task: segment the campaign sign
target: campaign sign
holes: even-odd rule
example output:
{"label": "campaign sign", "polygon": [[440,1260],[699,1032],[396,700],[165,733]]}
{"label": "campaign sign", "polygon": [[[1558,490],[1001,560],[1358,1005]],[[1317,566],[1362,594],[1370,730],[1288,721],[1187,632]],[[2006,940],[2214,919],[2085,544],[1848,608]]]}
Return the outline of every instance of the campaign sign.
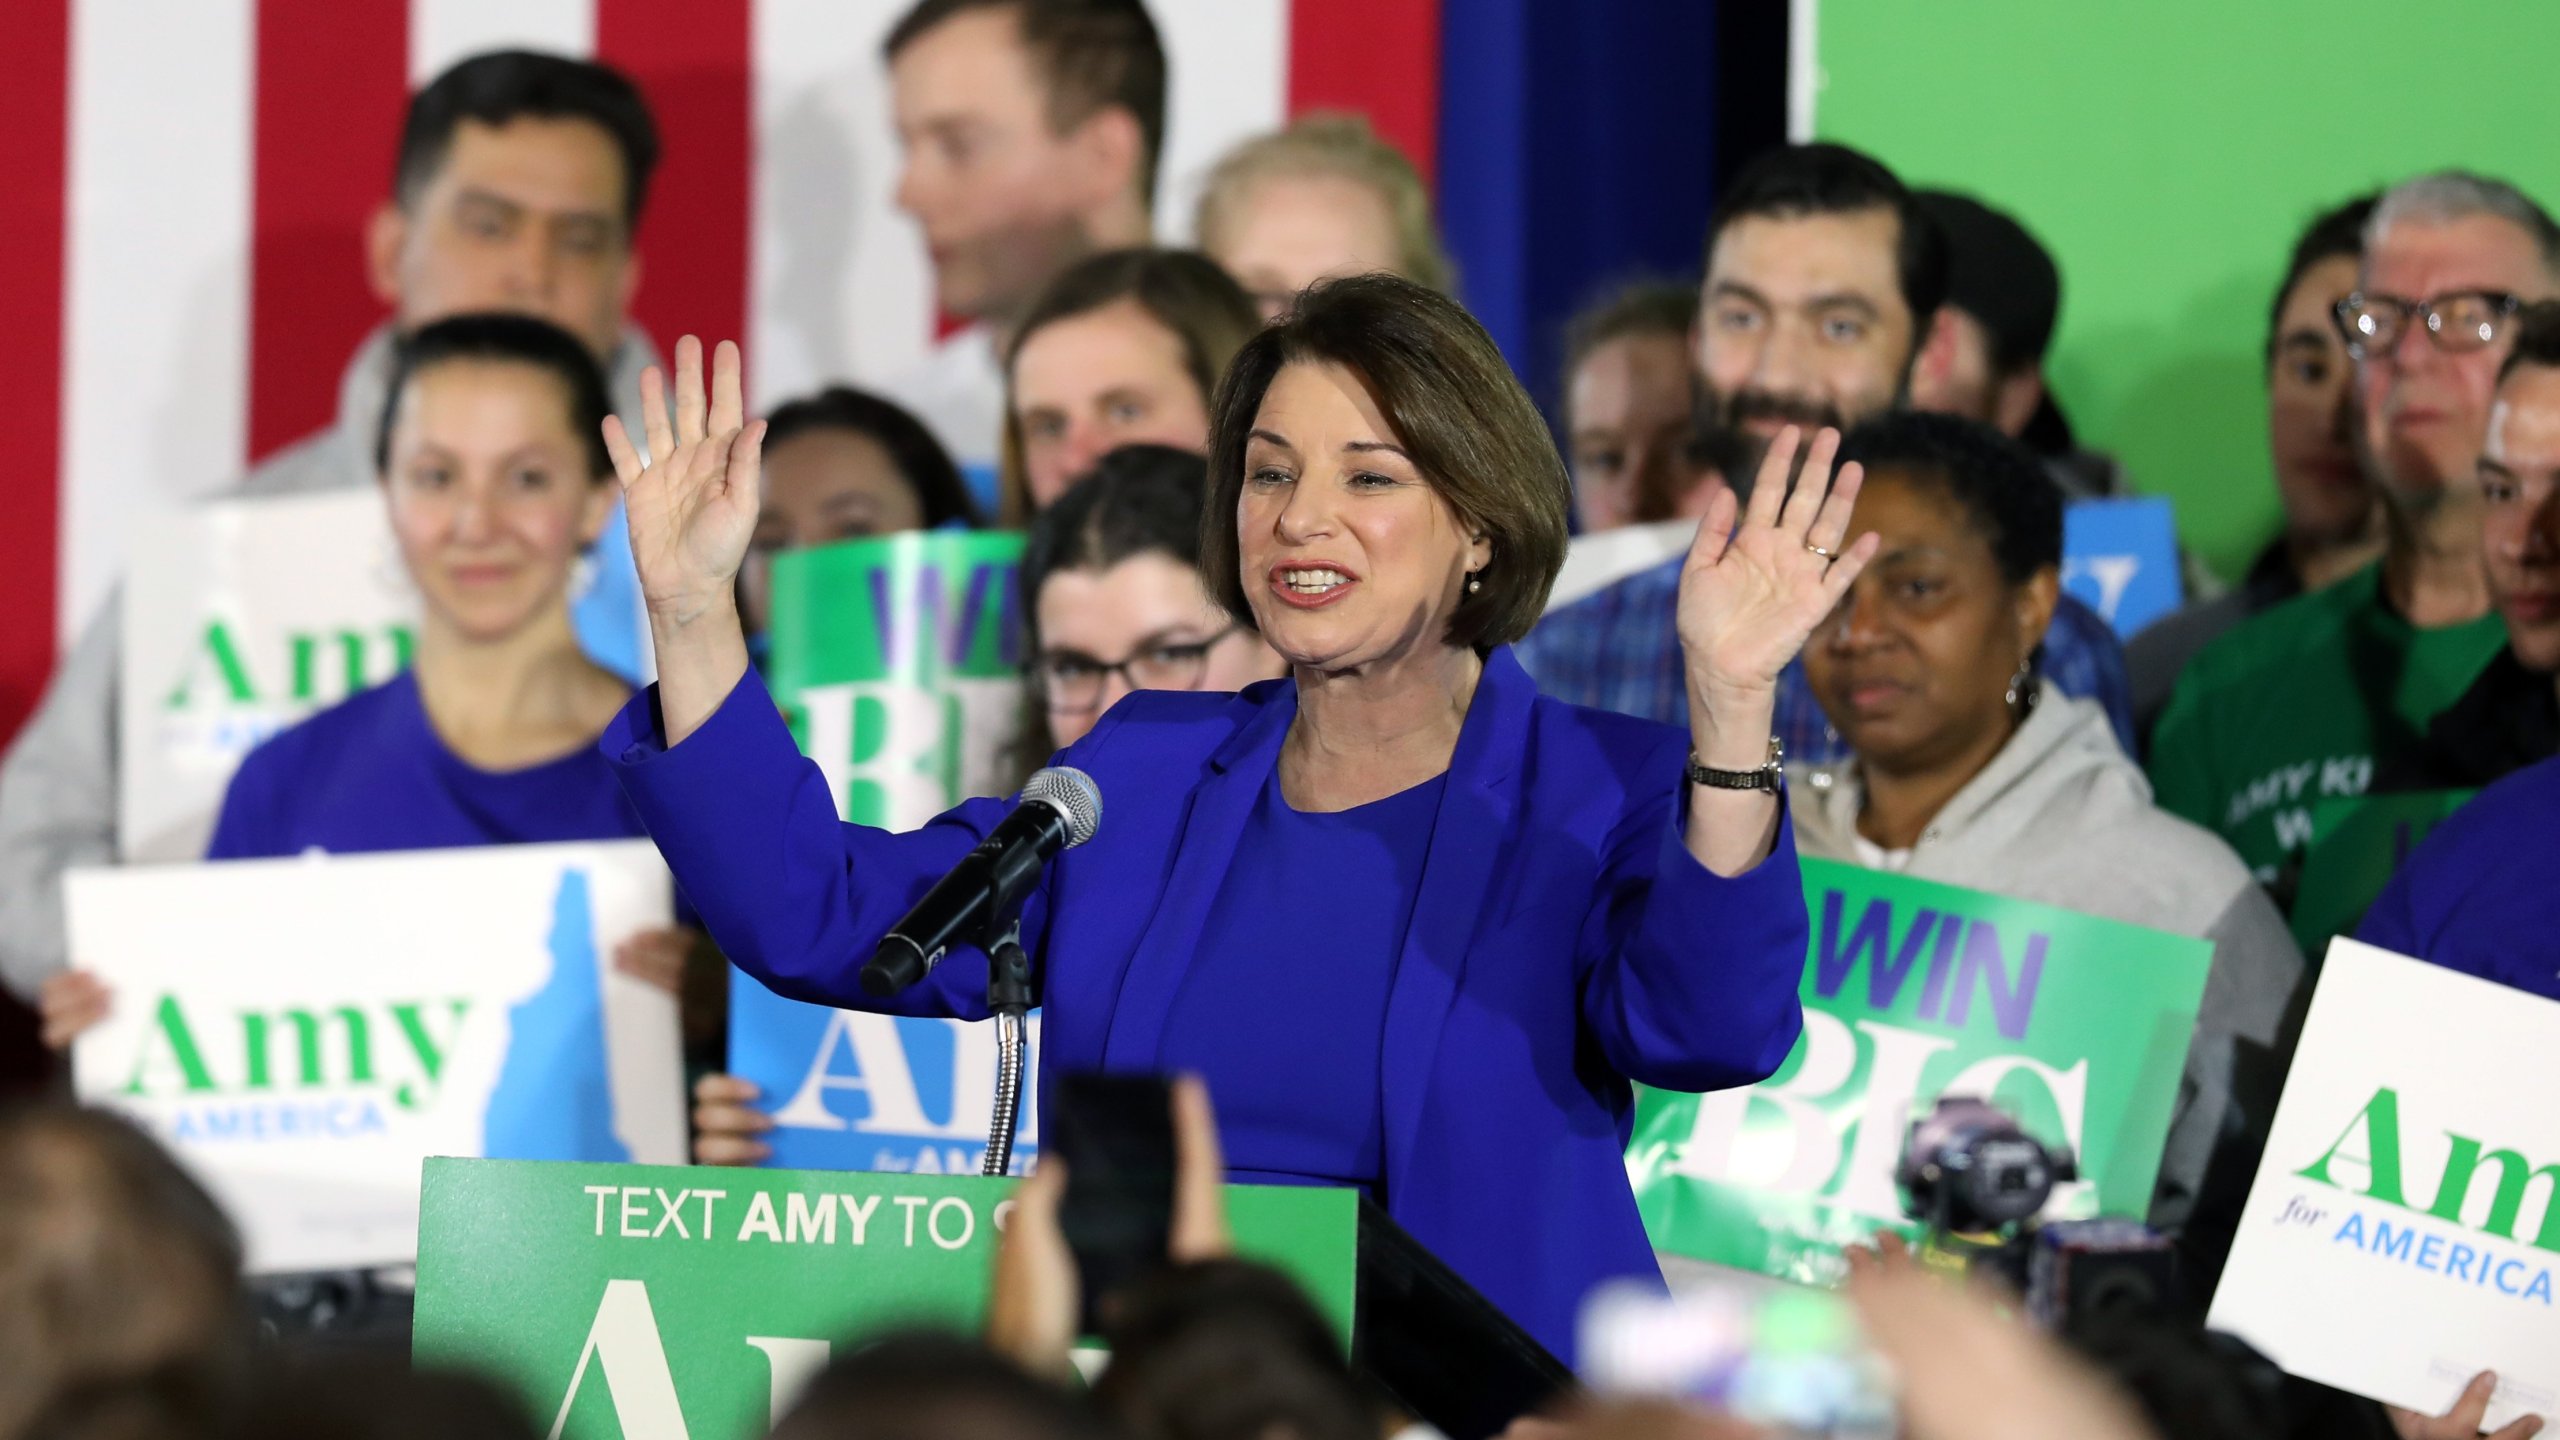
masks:
{"label": "campaign sign", "polygon": [[1804,1035],[1780,1069],[1762,1084],[1700,1096],[1642,1089],[1627,1164],[1656,1249],[1803,1283],[1830,1284],[1846,1270],[1842,1252],[1885,1227],[1917,1239],[1891,1177],[1911,1122],[1948,1094],[1988,1100],[2040,1141],[2072,1150],[2083,1179],[2064,1206],[2138,1218],[2147,1211],[2211,957],[2205,941],[1834,862],[1802,861],[1813,936],[1802,986]]}
{"label": "campaign sign", "polygon": [[[190,861],[202,858],[232,773],[250,749],[283,728],[400,672],[410,661],[419,609],[377,489],[218,501],[142,515],[136,522],[124,591],[119,678],[118,851],[126,862]],[[600,663],[634,679],[644,672],[641,614],[619,508],[614,522],[583,567],[573,610],[582,644]]]}
{"label": "campaign sign", "polygon": [[674,1162],[686,1156],[683,1082],[674,997],[610,967],[612,949],[633,932],[670,923],[672,886],[661,859],[645,840],[73,871],[66,884],[72,964],[99,975],[113,993],[110,1017],[77,1040],[73,1056],[77,1093],[144,1123],[207,1183],[243,1230],[252,1271],[271,1273],[405,1262],[416,1244],[419,1162],[428,1155]]}
{"label": "campaign sign", "polygon": [[[893,830],[911,830],[966,798],[1009,791],[1017,778],[1005,764],[1024,706],[1018,534],[945,532],[859,541],[776,556],[767,680],[805,753],[818,764],[845,819]],[[778,1166],[975,1174],[983,1157],[994,1093],[996,1038],[988,1025],[864,1015],[782,999],[741,973],[732,981],[730,1066],[757,1085],[777,1127],[769,1136]],[[1027,1161],[1036,1141],[1036,1118],[1027,1092],[1016,1157]]]}
{"label": "campaign sign", "polygon": [[[809,1379],[846,1345],[893,1326],[977,1327],[983,1319],[993,1251],[1009,1211],[1012,1179],[436,1160],[427,1162],[421,1206],[413,1354],[417,1362],[465,1367],[515,1390],[555,1440],[747,1440],[764,1435]],[[1348,1341],[1356,1289],[1358,1192],[1338,1188],[1231,1186],[1226,1197],[1238,1251],[1291,1272]]]}
{"label": "campaign sign", "polygon": [[2550,1102],[2560,1078],[2560,1003],[2341,938],[2330,948],[2208,1323],[2243,1337],[2290,1373],[2430,1415],[2443,1412],[2473,1374],[2494,1369],[2499,1381],[2483,1427],[2494,1432],[2522,1413],[2560,1413],[2560,1280],[2560,1118]]}
{"label": "campaign sign", "polygon": [[2065,508],[2063,583],[2067,591],[2107,620],[2119,636],[2129,637],[2182,605],[2184,596],[2172,505],[2165,496],[2077,501]]}

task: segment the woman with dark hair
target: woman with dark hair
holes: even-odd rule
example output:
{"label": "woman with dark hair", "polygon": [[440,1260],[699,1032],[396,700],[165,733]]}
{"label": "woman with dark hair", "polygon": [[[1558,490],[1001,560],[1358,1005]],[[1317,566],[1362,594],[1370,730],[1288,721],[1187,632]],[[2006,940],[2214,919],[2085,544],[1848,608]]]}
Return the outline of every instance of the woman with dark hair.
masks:
{"label": "woman with dark hair", "polygon": [[[488,313],[425,325],[399,344],[375,447],[379,480],[403,566],[421,601],[415,648],[408,669],[277,734],[248,754],[231,780],[207,853],[214,860],[639,837],[645,833],[593,741],[632,693],[627,683],[585,656],[572,627],[568,602],[575,568],[608,519],[615,497],[599,427],[612,410],[598,364],[574,337],[543,320]],[[109,996],[93,975],[72,970],[49,981],[43,993],[46,1041],[61,1048],[105,1014]],[[615,958],[619,967],[674,990],[700,935],[673,927],[634,938]]]}
{"label": "woman with dark hair", "polygon": [[2064,694],[2038,674],[2037,654],[2059,592],[2062,498],[2030,451],[1985,426],[1948,416],[1901,411],[1853,429],[1840,450],[1866,471],[1854,529],[1881,545],[1876,560],[1806,646],[1805,667],[1813,693],[1852,754],[1844,765],[1799,772],[1793,822],[1803,852],[2210,940],[2215,953],[2149,1218],[2164,1228],[2185,1231],[2208,1276],[2215,1272],[2271,1116],[2280,1028],[2304,966],[2282,919],[2235,854],[2217,837],[2158,808],[2140,767],[2122,751],[2100,706]]}
{"label": "woman with dark hair", "polygon": [[956,464],[918,419],[896,403],[859,389],[838,386],[780,404],[768,416],[763,472],[764,500],[742,577],[741,608],[752,633],[761,633],[769,622],[770,558],[778,552],[868,537],[956,526],[975,529],[980,519]]}
{"label": "woman with dark hair", "polygon": [[1261,323],[1251,299],[1215,262],[1192,250],[1130,249],[1092,255],[1055,277],[1016,329],[1006,354],[1007,414],[1000,480],[1000,522],[1020,528],[1110,450],[1132,443],[1155,443],[1199,451],[1208,443],[1210,397],[1232,356]]}
{"label": "woman with dark hair", "polygon": [[1132,690],[1231,691],[1285,673],[1285,665],[1252,627],[1227,613],[1204,589],[1196,562],[1206,486],[1206,462],[1199,454],[1164,446],[1134,445],[1115,450],[1033,521],[1026,544],[1021,577],[1030,627],[1032,680],[1046,741],[1036,746],[1038,757],[1083,738],[1106,711]]}
{"label": "woman with dark hair", "polygon": [[[1200,1072],[1220,1094],[1232,1179],[1359,1187],[1555,1352],[1570,1357],[1577,1305],[1604,1278],[1658,1275],[1622,1162],[1635,1080],[1686,1091],[1746,1084],[1771,1074],[1796,1043],[1807,924],[1770,730],[1777,677],[1876,547],[1846,540],[1858,472],[1831,473],[1836,436],[1817,437],[1788,499],[1800,436],[1780,435],[1745,518],[1728,498],[1702,524],[1677,614],[1694,702],[1686,731],[1542,699],[1507,648],[1535,619],[1565,550],[1570,487],[1543,420],[1482,328],[1450,300],[1398,278],[1364,275],[1319,286],[1241,349],[1217,395],[1200,560],[1209,593],[1289,662],[1292,675],[1229,695],[1140,692],[1125,698],[1059,758],[1091,775],[1107,801],[1107,825],[1049,865],[1022,916],[1021,938],[1045,978],[1042,1086],[1076,1070]],[[983,1016],[984,957],[957,951],[919,987],[884,1002],[860,990],[854,972],[895,920],[1008,813],[1006,801],[974,800],[905,835],[845,824],[750,669],[729,588],[754,521],[759,428],[744,421],[735,347],[722,346],[706,397],[699,343],[679,345],[675,416],[649,387],[649,463],[609,419],[657,641],[660,683],[604,740],[661,850],[729,956],[780,995],[911,1014]]]}

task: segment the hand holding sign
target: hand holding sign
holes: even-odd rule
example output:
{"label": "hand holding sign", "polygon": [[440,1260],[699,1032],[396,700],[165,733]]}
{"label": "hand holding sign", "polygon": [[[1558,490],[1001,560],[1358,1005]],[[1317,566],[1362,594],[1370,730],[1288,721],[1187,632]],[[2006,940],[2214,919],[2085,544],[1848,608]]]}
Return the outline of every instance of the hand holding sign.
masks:
{"label": "hand holding sign", "polygon": [[[2439,1416],[2427,1416],[2395,1406],[2384,1407],[2400,1440],[2472,1440],[2482,1432],[2482,1423],[2498,1382],[2493,1372],[2482,1372],[2468,1383],[2449,1411]],[[2525,1415],[2497,1431],[2491,1440],[2528,1440],[2544,1427],[2540,1416]]]}

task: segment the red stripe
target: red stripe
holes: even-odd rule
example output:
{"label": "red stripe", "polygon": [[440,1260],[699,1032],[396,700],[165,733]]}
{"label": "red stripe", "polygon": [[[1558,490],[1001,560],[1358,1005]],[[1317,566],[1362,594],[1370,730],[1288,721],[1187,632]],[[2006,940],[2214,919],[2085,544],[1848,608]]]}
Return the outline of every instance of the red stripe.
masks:
{"label": "red stripe", "polygon": [[1290,8],[1289,107],[1292,116],[1314,109],[1349,110],[1365,114],[1376,131],[1404,151],[1428,182],[1435,174],[1439,101],[1441,0],[1294,0]]}
{"label": "red stripe", "polygon": [[386,312],[367,282],[363,240],[366,220],[387,195],[407,92],[407,5],[383,0],[259,0],[256,25],[253,249],[249,333],[249,453],[253,460],[332,422],[347,356]]}
{"label": "red stripe", "polygon": [[0,204],[0,288],[0,388],[25,421],[0,482],[0,616],[0,743],[8,739],[32,709],[55,659],[58,524],[60,497],[60,377],[63,365],[64,252],[70,0],[17,0],[10,15],[10,78],[0,91]]}
{"label": "red stripe", "polygon": [[652,107],[662,139],[662,159],[652,183],[636,246],[645,265],[633,316],[664,350],[681,334],[746,342],[752,183],[751,20],[749,0],[597,0],[596,57],[621,69],[639,84]]}

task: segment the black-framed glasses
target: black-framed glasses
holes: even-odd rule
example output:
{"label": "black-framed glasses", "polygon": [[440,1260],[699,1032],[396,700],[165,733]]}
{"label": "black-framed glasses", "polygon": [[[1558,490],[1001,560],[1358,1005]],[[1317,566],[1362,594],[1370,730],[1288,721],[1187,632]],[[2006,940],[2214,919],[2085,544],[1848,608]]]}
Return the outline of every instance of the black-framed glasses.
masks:
{"label": "black-framed glasses", "polygon": [[1204,679],[1209,651],[1242,628],[1241,624],[1231,624],[1203,640],[1153,643],[1118,661],[1110,663],[1074,650],[1045,649],[1031,660],[1031,675],[1049,709],[1063,713],[1086,713],[1098,707],[1107,678],[1119,674],[1132,689],[1169,690],[1196,690]]}
{"label": "black-framed glasses", "polygon": [[2334,321],[2352,356],[2360,361],[2373,354],[2390,352],[2398,344],[2412,319],[2421,320],[2430,341],[2437,349],[2450,353],[2474,351],[2495,343],[2524,304],[2518,296],[2497,290],[2455,291],[2422,300],[2354,292],[2335,303]]}

